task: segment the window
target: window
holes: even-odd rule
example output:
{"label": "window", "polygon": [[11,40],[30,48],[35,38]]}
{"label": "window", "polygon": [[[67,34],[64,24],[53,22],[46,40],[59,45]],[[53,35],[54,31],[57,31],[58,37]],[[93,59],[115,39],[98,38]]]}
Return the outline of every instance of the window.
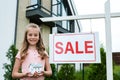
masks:
{"label": "window", "polygon": [[53,0],[52,3],[52,13],[55,13],[51,16],[61,16],[62,15],[62,11],[61,0]]}

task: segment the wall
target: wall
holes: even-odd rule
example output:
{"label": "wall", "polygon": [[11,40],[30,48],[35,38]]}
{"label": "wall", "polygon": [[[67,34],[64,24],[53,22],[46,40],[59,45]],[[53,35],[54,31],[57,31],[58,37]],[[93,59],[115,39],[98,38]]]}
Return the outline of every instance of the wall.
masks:
{"label": "wall", "polygon": [[[50,12],[51,8],[51,0],[41,0],[41,2],[42,6],[49,10]],[[43,11],[49,14],[49,12],[47,12],[47,11],[43,9]]]}
{"label": "wall", "polygon": [[42,27],[41,32],[43,40],[46,50],[50,49],[49,48],[49,37],[50,31],[50,27],[43,24],[43,25],[40,26]]}
{"label": "wall", "polygon": [[[25,27],[29,22],[29,21],[26,17],[26,13],[25,15],[26,11],[26,8],[29,4],[30,3],[29,0],[19,0],[18,14],[17,26],[17,30],[16,43],[17,48],[19,49],[21,46],[24,35]],[[23,3],[24,3],[24,4],[23,5]]]}

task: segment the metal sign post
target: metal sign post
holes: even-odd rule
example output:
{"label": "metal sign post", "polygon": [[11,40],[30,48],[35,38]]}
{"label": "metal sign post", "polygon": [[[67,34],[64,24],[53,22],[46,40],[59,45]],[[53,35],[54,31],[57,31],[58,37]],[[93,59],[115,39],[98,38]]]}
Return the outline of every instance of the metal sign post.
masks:
{"label": "metal sign post", "polygon": [[111,21],[110,8],[110,0],[107,0],[105,4],[105,25],[106,39],[106,61],[107,65],[106,63],[107,67],[107,80],[113,80],[113,70],[112,57],[112,46],[111,33]]}
{"label": "metal sign post", "polygon": [[[90,19],[94,19],[105,18],[105,14],[92,14],[88,15],[82,15],[72,16],[68,16],[54,17],[50,17],[40,18],[40,20],[42,20],[44,22],[56,21],[60,21],[73,20],[81,20]],[[120,17],[120,12],[116,13],[111,13],[111,17],[113,18],[118,17]]]}
{"label": "metal sign post", "polygon": [[112,47],[111,43],[112,45],[111,36],[111,22],[110,17],[120,17],[120,13],[110,13],[110,1],[108,0],[105,4],[105,14],[95,14],[87,15],[73,16],[66,16],[62,17],[64,16],[60,17],[52,17],[40,18],[40,20],[44,21],[42,22],[56,21],[72,20],[79,20],[88,19],[92,19],[105,18],[106,22],[105,21],[106,29],[105,27],[106,37],[106,46],[107,54],[106,52],[107,56],[106,54],[107,62],[106,60],[107,68],[107,80],[113,80],[113,74],[112,59]]}

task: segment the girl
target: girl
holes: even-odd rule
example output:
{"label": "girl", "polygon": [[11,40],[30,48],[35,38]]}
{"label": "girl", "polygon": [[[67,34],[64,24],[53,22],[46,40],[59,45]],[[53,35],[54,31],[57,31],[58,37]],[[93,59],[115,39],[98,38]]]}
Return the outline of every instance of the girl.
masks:
{"label": "girl", "polygon": [[[12,77],[15,78],[20,78],[20,80],[44,80],[44,76],[48,76],[52,75],[52,72],[51,67],[49,62],[49,58],[47,52],[46,53],[42,38],[40,33],[40,29],[39,26],[33,23],[29,23],[31,24],[28,24],[26,29],[23,42],[22,47],[19,51],[17,55],[16,54],[16,58],[12,73]],[[20,68],[22,71],[23,72],[19,72]],[[44,69],[45,67],[45,71]]]}

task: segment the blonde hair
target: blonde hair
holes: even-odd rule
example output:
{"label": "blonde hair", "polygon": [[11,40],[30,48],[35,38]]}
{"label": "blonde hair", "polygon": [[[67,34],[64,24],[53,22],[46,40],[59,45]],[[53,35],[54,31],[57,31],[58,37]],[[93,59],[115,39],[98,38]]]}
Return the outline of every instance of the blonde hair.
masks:
{"label": "blonde hair", "polygon": [[36,45],[37,50],[40,55],[41,55],[41,59],[44,59],[45,56],[47,56],[45,52],[45,47],[43,43],[42,37],[41,36],[40,29],[38,25],[33,23],[31,23],[26,26],[26,30],[24,35],[24,39],[22,44],[22,48],[20,49],[21,61],[23,62],[28,53],[27,53],[29,45],[28,41],[27,40],[27,34],[29,30],[29,28],[37,28],[39,31],[39,40],[37,44]]}

